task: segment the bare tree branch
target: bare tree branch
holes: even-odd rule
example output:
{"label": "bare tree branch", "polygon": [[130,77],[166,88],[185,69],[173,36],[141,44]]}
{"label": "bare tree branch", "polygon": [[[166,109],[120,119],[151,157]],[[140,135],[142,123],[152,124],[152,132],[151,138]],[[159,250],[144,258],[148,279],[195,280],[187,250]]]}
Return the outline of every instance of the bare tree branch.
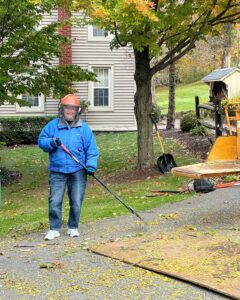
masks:
{"label": "bare tree branch", "polygon": [[154,11],[157,11],[158,9],[159,0],[155,0],[151,1],[154,3]]}
{"label": "bare tree branch", "polygon": [[216,26],[217,24],[230,23],[238,23],[236,22],[240,21],[240,11],[230,15],[224,16],[223,17],[218,19],[218,20],[211,21],[209,22],[211,26]]}
{"label": "bare tree branch", "polygon": [[[173,34],[175,35],[168,36],[167,35],[167,31],[171,31],[172,27],[171,25],[166,31],[165,29],[165,36],[166,36],[168,37],[166,39],[162,38],[161,39],[158,44],[160,46],[168,40],[169,40],[176,37],[181,35],[185,33],[190,31],[193,27],[194,28],[199,20],[207,14],[208,14],[209,11],[204,11],[199,17],[184,30],[180,32]],[[205,19],[202,23],[198,22],[201,24],[204,22],[206,22],[206,20]],[[215,5],[216,1],[214,1],[213,6]]]}
{"label": "bare tree branch", "polygon": [[[210,24],[214,24],[215,20],[216,22],[222,18],[226,18],[225,19],[229,16],[224,16],[230,8],[239,7],[240,7],[240,4],[236,4],[232,3],[234,1],[232,0],[228,0],[226,7],[210,21]],[[237,13],[240,14],[240,12]]]}
{"label": "bare tree branch", "polygon": [[189,51],[195,47],[195,44],[198,39],[199,35],[203,32],[206,26],[209,25],[214,26],[221,23],[232,22],[236,22],[240,17],[240,12],[232,13],[231,15],[225,16],[225,14],[230,8],[235,7],[239,5],[232,4],[232,0],[229,0],[224,10],[212,19],[210,17],[214,8],[217,3],[217,0],[214,0],[212,4],[212,8],[205,12],[193,23],[184,31],[175,34],[171,36],[162,36],[161,40],[158,43],[159,46],[164,44],[168,40],[173,38],[179,36],[185,32],[189,31],[192,27],[196,26],[197,22],[205,15],[204,19],[199,24],[199,28],[192,38],[190,34],[189,34],[167,53],[167,55],[162,58],[158,63],[151,68],[151,73],[152,75],[168,66],[169,64],[174,62],[185,55]]}
{"label": "bare tree branch", "polygon": [[116,39],[118,43],[121,47],[126,47],[127,45],[127,43],[125,43],[123,44],[120,40],[118,35],[116,22],[114,22],[114,30]]}

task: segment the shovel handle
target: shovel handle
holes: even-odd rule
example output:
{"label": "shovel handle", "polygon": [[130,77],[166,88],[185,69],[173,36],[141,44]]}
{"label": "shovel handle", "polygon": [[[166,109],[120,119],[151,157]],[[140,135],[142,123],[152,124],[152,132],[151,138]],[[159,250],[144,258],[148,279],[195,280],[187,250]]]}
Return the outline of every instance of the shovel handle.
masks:
{"label": "shovel handle", "polygon": [[152,121],[155,127],[157,137],[161,147],[162,153],[165,153],[163,144],[159,131],[156,123],[152,115],[150,115]]}
{"label": "shovel handle", "polygon": [[159,141],[161,147],[162,153],[165,153],[163,143],[159,132],[157,131],[156,130],[156,134]]}

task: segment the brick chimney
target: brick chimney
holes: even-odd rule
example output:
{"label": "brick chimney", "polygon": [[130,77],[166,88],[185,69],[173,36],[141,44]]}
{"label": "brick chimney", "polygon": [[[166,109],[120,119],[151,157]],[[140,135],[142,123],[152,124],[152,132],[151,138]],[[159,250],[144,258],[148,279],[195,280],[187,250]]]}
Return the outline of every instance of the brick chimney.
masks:
{"label": "brick chimney", "polygon": [[[68,64],[72,64],[72,48],[71,41],[70,43],[62,46],[61,49],[61,55],[59,59],[59,64],[61,65]],[[58,7],[58,19],[60,22],[66,20],[68,20],[70,17],[65,8],[60,7],[59,9]],[[71,38],[71,26],[67,24],[63,24],[61,28],[59,30],[59,34],[60,34],[69,38]]]}

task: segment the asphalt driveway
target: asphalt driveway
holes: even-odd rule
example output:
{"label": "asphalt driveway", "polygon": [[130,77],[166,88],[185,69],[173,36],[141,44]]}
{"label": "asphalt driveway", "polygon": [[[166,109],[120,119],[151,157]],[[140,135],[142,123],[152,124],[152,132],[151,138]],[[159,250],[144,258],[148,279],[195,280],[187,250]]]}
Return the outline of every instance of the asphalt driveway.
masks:
{"label": "asphalt driveway", "polygon": [[[44,232],[30,235],[17,239],[5,239],[0,241],[0,299],[106,299],[164,299],[203,300],[230,299],[220,295],[192,285],[160,275],[92,253],[88,249],[100,243],[156,232],[163,232],[172,231],[182,227],[193,226],[201,230],[213,230],[227,236],[237,232],[240,227],[240,188],[219,189],[207,194],[197,195],[191,199],[175,203],[165,205],[157,209],[140,213],[148,225],[141,224],[135,216],[131,214],[81,225],[79,238],[70,239],[66,234],[66,229],[62,230],[61,237],[49,242],[44,241]],[[178,218],[164,217],[178,214]]]}

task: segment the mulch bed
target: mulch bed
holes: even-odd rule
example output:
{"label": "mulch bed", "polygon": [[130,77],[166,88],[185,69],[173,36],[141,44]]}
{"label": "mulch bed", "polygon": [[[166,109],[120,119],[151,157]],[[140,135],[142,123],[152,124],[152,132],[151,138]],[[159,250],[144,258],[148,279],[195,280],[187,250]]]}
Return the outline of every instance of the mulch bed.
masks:
{"label": "mulch bed", "polygon": [[[179,130],[174,129],[172,130],[161,130],[161,134],[163,138],[171,138],[175,140],[180,143],[183,148],[185,153],[188,153],[193,156],[198,158],[200,160],[205,160],[207,157],[210,150],[212,146],[207,136],[195,136],[189,133],[184,133]],[[157,167],[158,166],[153,166],[155,167],[142,169],[135,168],[128,170],[119,171],[112,173],[108,175],[103,178],[107,183],[121,183],[138,181],[155,178],[156,177],[162,176]],[[214,136],[210,137],[214,140]]]}
{"label": "mulch bed", "polygon": [[117,171],[108,175],[103,178],[107,183],[126,183],[130,182],[146,180],[161,176],[162,175],[159,171],[157,167],[158,166],[155,166],[151,168],[140,169],[136,167],[128,170]]}
{"label": "mulch bed", "polygon": [[[209,140],[209,137],[205,136],[200,136],[192,135],[191,133],[187,132],[184,133],[179,130],[165,130],[161,131],[161,133],[164,138],[172,138],[178,141],[182,146],[185,151],[201,160],[205,160],[207,157],[210,150],[212,146]],[[210,137],[214,143],[214,136],[210,136]]]}

